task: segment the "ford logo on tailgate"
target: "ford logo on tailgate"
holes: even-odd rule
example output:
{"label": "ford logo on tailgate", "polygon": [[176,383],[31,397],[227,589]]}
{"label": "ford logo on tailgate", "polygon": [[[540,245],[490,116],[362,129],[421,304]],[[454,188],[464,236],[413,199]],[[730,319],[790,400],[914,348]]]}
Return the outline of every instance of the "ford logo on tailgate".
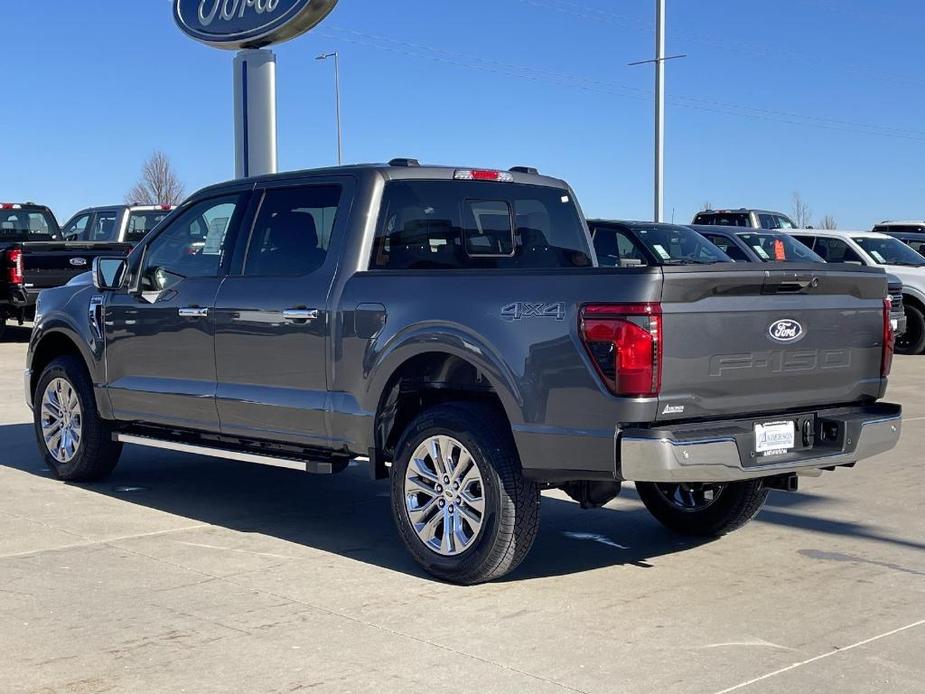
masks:
{"label": "ford logo on tailgate", "polygon": [[788,343],[798,341],[804,334],[804,330],[801,324],[795,320],[787,319],[781,319],[771,324],[769,328],[769,334],[772,340],[783,343]]}
{"label": "ford logo on tailgate", "polygon": [[69,259],[70,265],[77,267],[85,267],[87,264],[87,260],[79,257]]}
{"label": "ford logo on tailgate", "polygon": [[311,29],[325,18],[336,5],[337,0],[174,0],[174,17],[180,29],[192,38],[215,47],[229,49],[258,48],[291,39]]}

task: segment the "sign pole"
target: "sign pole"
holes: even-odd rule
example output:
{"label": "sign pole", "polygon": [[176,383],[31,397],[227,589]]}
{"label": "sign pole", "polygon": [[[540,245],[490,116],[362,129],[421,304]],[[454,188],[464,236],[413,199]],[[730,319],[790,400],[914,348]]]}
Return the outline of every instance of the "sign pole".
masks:
{"label": "sign pole", "polygon": [[237,52],[234,61],[234,92],[235,164],[236,178],[245,178],[278,172],[276,72],[276,55],[269,49],[247,49]]}

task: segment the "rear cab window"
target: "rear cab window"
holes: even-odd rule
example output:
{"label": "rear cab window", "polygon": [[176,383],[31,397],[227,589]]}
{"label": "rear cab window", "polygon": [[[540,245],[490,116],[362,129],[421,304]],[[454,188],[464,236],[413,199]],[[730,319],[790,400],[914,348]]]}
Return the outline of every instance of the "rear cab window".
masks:
{"label": "rear cab window", "polygon": [[391,270],[557,268],[587,267],[592,264],[585,228],[575,203],[567,189],[538,185],[474,181],[397,180],[386,184],[379,223],[369,268]]}
{"label": "rear cab window", "polygon": [[0,241],[22,242],[60,240],[60,232],[57,222],[48,209],[16,206],[10,207],[0,207]]}
{"label": "rear cab window", "polygon": [[702,225],[732,226],[737,227],[750,227],[752,226],[749,214],[746,212],[701,212],[695,216],[693,224]]}

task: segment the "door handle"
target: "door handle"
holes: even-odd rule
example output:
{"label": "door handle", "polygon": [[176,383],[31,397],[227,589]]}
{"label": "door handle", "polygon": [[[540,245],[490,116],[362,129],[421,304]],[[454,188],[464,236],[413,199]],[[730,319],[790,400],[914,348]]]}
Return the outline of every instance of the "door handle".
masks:
{"label": "door handle", "polygon": [[193,307],[186,307],[178,309],[178,315],[182,318],[204,318],[208,316],[209,312],[209,308]]}
{"label": "door handle", "polygon": [[292,309],[287,309],[282,312],[282,315],[285,320],[293,322],[309,322],[318,319],[319,315],[319,309],[294,308]]}

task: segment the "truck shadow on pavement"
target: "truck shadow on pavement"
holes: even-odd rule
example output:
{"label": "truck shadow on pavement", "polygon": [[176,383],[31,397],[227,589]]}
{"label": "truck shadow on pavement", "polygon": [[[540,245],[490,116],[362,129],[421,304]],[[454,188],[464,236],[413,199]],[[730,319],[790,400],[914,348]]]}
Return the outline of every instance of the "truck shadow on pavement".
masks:
{"label": "truck shadow on pavement", "polygon": [[8,323],[3,334],[2,342],[13,343],[28,343],[32,332],[31,324],[26,326],[20,326],[10,323]]}
{"label": "truck shadow on pavement", "polygon": [[[416,576],[425,575],[407,555],[392,525],[387,482],[370,481],[365,465],[359,464],[336,476],[310,476],[291,471],[248,464],[127,446],[113,476],[104,482],[79,486],[104,496],[243,533],[258,533]],[[584,512],[577,504],[544,495],[540,531],[531,553],[520,568],[504,579],[511,581],[571,574],[615,565],[653,569],[652,559],[697,547],[700,543],[675,536],[657,524],[639,502],[632,486],[628,484],[615,507]],[[774,493],[757,520],[827,534],[846,535],[925,550],[925,544],[887,537],[871,526],[797,514],[790,510],[793,506],[823,504],[825,498]],[[37,451],[31,424],[0,425],[0,466],[47,478],[51,476]]]}

